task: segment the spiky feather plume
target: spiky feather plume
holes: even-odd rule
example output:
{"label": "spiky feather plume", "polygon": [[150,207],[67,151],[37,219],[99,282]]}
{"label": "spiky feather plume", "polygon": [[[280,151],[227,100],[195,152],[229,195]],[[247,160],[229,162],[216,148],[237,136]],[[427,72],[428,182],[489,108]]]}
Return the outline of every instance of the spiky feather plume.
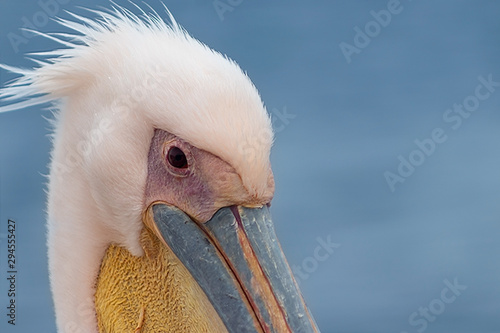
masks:
{"label": "spiky feather plume", "polygon": [[234,167],[249,193],[258,196],[266,190],[270,166],[269,155],[273,137],[271,122],[257,91],[249,79],[234,62],[193,38],[178,25],[168,10],[169,24],[155,12],[147,13],[141,10],[140,17],[125,8],[116,6],[110,11],[89,11],[97,17],[93,19],[69,13],[75,20],[56,19],[62,25],[74,33],[34,33],[60,43],[61,49],[33,54],[39,67],[32,69],[22,69],[0,64],[6,70],[20,75],[17,79],[0,90],[0,97],[7,105],[0,107],[0,113],[50,103],[56,110],[54,143],[48,189],[48,237],[51,280],[59,330],[90,332],[95,328],[95,318],[81,315],[82,305],[92,303],[93,285],[104,251],[110,242],[122,245],[135,255],[143,254],[139,241],[147,168],[147,155],[154,129],[162,129],[174,134],[193,145],[220,157]]}

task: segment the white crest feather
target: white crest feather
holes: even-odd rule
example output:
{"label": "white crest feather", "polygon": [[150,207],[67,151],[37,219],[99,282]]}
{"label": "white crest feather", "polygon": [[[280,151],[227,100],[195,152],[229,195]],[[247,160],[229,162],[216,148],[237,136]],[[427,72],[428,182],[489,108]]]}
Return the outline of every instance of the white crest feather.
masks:
{"label": "white crest feather", "polygon": [[266,191],[270,168],[269,155],[273,137],[270,119],[253,84],[235,63],[191,37],[176,22],[168,10],[168,24],[155,12],[148,14],[136,6],[142,13],[141,18],[120,6],[108,12],[88,10],[98,17],[93,19],[69,13],[76,21],[56,19],[62,25],[75,33],[36,33],[61,44],[61,49],[30,54],[39,66],[33,69],[23,69],[4,65],[0,68],[20,75],[15,81],[0,89],[0,100],[7,102],[0,113],[51,102],[57,111],[48,194],[48,235],[51,281],[59,331],[75,331],[96,332],[95,317],[84,317],[77,311],[92,303],[94,283],[104,251],[111,242],[125,246],[134,256],[142,253],[139,240],[147,167],[147,157],[154,129],[159,128],[174,134],[195,146],[217,155],[235,168],[250,194],[257,196]]}
{"label": "white crest feather", "polygon": [[[170,23],[166,23],[150,6],[153,14],[148,14],[135,4],[142,14],[141,18],[125,8],[116,6],[109,12],[86,9],[98,17],[94,20],[72,13],[67,12],[78,21],[57,18],[60,24],[73,30],[76,34],[32,32],[61,44],[64,48],[46,52],[30,53],[31,57],[41,57],[41,60],[33,59],[40,67],[33,69],[22,69],[4,65],[0,68],[22,75],[14,82],[0,90],[0,100],[11,103],[0,108],[0,113],[63,99],[78,99],[79,91],[89,84],[95,84],[107,76],[116,81],[105,84],[120,84],[123,92],[116,89],[109,94],[110,98],[121,99],[133,89],[140,89],[142,83],[152,80],[171,86],[187,104],[183,107],[178,99],[174,101],[175,107],[168,109],[168,94],[157,91],[148,91],[157,100],[161,100],[164,104],[160,110],[151,104],[149,110],[141,110],[155,125],[174,133],[195,145],[222,157],[242,173],[243,178],[254,178],[259,174],[267,173],[269,149],[272,143],[272,131],[269,118],[255,89],[247,77],[234,62],[207,47],[191,37],[179,26],[170,12],[166,9]],[[250,181],[244,181],[251,191],[260,192],[259,186]],[[178,91],[180,86],[187,88],[192,80],[191,91]],[[186,101],[194,96],[199,101],[199,105]],[[211,105],[218,98],[222,104]],[[118,83],[122,80],[128,80],[128,85]]]}

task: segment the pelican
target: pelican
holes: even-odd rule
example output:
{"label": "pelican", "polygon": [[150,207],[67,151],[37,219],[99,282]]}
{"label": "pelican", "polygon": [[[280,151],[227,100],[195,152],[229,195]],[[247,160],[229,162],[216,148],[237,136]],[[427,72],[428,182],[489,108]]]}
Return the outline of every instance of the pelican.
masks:
{"label": "pelican", "polygon": [[254,85],[236,63],[190,36],[175,20],[166,7],[167,21],[153,10],[146,12],[136,5],[139,15],[118,5],[109,10],[93,11],[94,19],[70,13],[73,19],[57,19],[60,24],[72,30],[72,34],[33,32],[61,44],[61,49],[33,54],[38,66],[32,70],[0,65],[19,76],[0,90],[0,97],[6,104],[0,108],[2,112],[49,103],[54,111],[53,147],[48,182],[48,254],[51,288],[58,332],[68,333],[123,332],[319,332],[303,299],[275,235],[269,209],[275,186],[269,157],[274,135],[270,118]]}

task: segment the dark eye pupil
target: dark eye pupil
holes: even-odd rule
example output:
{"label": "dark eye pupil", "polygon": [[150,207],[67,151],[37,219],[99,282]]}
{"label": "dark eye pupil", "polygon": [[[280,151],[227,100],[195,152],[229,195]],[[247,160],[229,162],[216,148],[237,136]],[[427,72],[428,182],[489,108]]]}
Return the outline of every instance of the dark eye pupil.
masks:
{"label": "dark eye pupil", "polygon": [[167,157],[169,164],[176,168],[187,168],[188,165],[186,156],[185,155],[182,150],[177,147],[171,147],[168,152],[168,156]]}

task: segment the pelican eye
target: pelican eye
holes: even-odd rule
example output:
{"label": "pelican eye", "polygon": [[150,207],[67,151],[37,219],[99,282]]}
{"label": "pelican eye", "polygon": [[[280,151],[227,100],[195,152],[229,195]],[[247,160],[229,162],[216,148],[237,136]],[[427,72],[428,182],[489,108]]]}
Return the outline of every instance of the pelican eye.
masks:
{"label": "pelican eye", "polygon": [[183,151],[179,148],[175,146],[174,146],[169,149],[167,156],[167,159],[170,165],[176,168],[180,169],[184,169],[188,167],[188,164],[186,156]]}

